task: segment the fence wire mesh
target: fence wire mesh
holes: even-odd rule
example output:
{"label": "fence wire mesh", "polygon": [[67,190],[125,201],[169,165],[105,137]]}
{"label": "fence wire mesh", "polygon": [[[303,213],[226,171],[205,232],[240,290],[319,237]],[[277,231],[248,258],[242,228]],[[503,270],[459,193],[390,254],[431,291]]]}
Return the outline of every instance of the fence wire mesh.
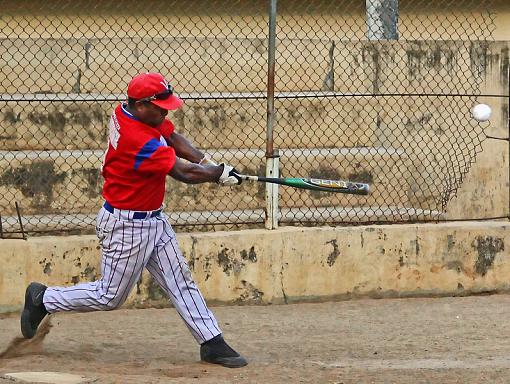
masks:
{"label": "fence wire mesh", "polygon": [[[480,92],[480,85],[487,65],[484,54],[495,26],[490,1],[404,1],[390,0],[312,1],[155,1],[95,2],[58,0],[50,2],[4,1],[0,23],[0,139],[2,143],[0,185],[0,232],[18,232],[19,221],[14,202],[19,202],[25,232],[89,230],[93,227],[96,212],[102,203],[100,165],[107,143],[107,124],[113,108],[124,100],[128,81],[142,71],[156,71],[165,75],[185,102],[184,108],[170,115],[178,130],[217,161],[226,161],[245,174],[265,174],[267,115],[269,32],[270,4],[277,4],[276,25],[273,143],[280,154],[280,175],[284,177],[312,177],[370,182],[373,192],[367,197],[333,194],[279,187],[279,223],[365,222],[440,219],[482,146],[483,128],[468,115]],[[202,227],[213,225],[260,225],[265,221],[265,185],[245,183],[237,188],[221,188],[215,185],[188,186],[169,180],[165,209],[174,225]]]}

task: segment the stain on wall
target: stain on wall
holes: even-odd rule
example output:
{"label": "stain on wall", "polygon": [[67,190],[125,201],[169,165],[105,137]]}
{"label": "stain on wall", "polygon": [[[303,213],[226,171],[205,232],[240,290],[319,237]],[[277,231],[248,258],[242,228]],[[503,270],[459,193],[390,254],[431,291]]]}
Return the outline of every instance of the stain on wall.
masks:
{"label": "stain on wall", "polygon": [[100,124],[104,124],[106,119],[106,115],[96,106],[80,105],[73,105],[57,104],[46,110],[33,110],[27,114],[27,118],[30,123],[40,126],[47,126],[51,132],[56,134],[64,132],[67,125],[76,125],[81,126],[84,130],[91,138],[96,139],[90,128],[96,121]]}
{"label": "stain on wall", "polygon": [[79,189],[87,196],[91,198],[97,198],[101,194],[102,188],[102,178],[99,169],[91,169],[83,168],[85,169],[73,170],[71,174],[76,175],[81,179],[85,181],[85,186]]}
{"label": "stain on wall", "polygon": [[456,241],[455,242],[455,237],[456,236],[448,234],[450,235],[447,235],[447,250],[450,251],[452,250],[455,245]]}
{"label": "stain on wall", "polygon": [[257,256],[253,245],[249,250],[241,250],[239,253],[239,258],[234,250],[222,246],[220,252],[218,252],[216,259],[217,263],[222,269],[225,274],[230,277],[231,273],[238,276],[242,269],[246,266],[245,261],[253,263],[257,262]]}
{"label": "stain on wall", "polygon": [[474,268],[476,273],[483,276],[492,268],[495,259],[498,252],[504,251],[504,239],[490,236],[478,236],[473,242],[472,246],[477,250],[478,256]]}
{"label": "stain on wall", "polygon": [[0,183],[4,185],[14,186],[20,190],[24,196],[30,199],[30,206],[38,208],[49,207],[53,200],[53,192],[56,185],[63,182],[66,177],[66,172],[57,172],[54,168],[54,161],[35,161],[28,165],[23,165],[18,168],[8,168],[0,177]]}
{"label": "stain on wall", "polygon": [[373,175],[368,171],[362,168],[359,172],[357,171],[349,174],[347,178],[347,180],[355,182],[370,183],[372,183],[373,179]]}
{"label": "stain on wall", "polygon": [[47,260],[45,257],[43,260],[39,261],[39,263],[42,267],[43,269],[43,273],[47,275],[51,275],[52,270],[52,266],[55,264],[50,260]]}
{"label": "stain on wall", "polygon": [[165,292],[155,280],[150,276],[147,286],[148,296],[150,300],[155,300],[155,301],[167,299],[167,296]]}
{"label": "stain on wall", "polygon": [[410,241],[410,247],[413,248],[414,248],[415,254],[417,256],[419,256],[420,252],[420,245],[418,237],[417,239],[413,240]]}
{"label": "stain on wall", "polygon": [[241,259],[253,262],[255,262],[257,261],[257,257],[254,246],[253,246],[248,250],[250,251],[245,250],[241,250],[240,255],[241,253]]}
{"label": "stain on wall", "polygon": [[445,264],[446,269],[455,271],[460,274],[462,273],[468,275],[470,275],[469,271],[465,268],[463,263],[461,261],[457,260],[453,260],[448,262]]}
{"label": "stain on wall", "polygon": [[326,244],[331,244],[333,248],[333,249],[329,254],[327,258],[327,262],[328,266],[332,267],[335,263],[337,259],[340,254],[340,251],[336,239],[332,239],[334,240],[327,241]]}
{"label": "stain on wall", "polygon": [[262,300],[264,293],[258,289],[250,283],[245,280],[241,280],[242,290],[243,290],[238,299],[233,302],[236,304],[255,304],[262,303]]}
{"label": "stain on wall", "polygon": [[73,104],[53,102],[34,105],[30,108],[24,110],[21,106],[7,107],[0,112],[0,122],[3,127],[0,139],[5,140],[6,149],[15,150],[38,149],[42,150],[77,147],[82,148],[101,147],[106,140],[106,129],[104,129],[111,113],[111,105],[91,104],[86,102]]}
{"label": "stain on wall", "polygon": [[98,279],[98,275],[96,273],[96,269],[88,263],[87,263],[84,269],[81,273],[81,276],[82,280],[85,280],[90,282]]}
{"label": "stain on wall", "polygon": [[192,236],[190,236],[191,240],[191,248],[189,258],[186,254],[185,250],[182,251],[183,257],[187,260],[188,266],[191,271],[195,271],[195,262],[199,260],[199,256],[197,256],[195,246],[196,248],[197,241],[196,237]]}
{"label": "stain on wall", "polygon": [[218,253],[217,258],[217,262],[219,266],[220,266],[227,275],[230,275],[233,266],[233,262],[228,252],[230,250],[227,248],[222,248],[220,252]]}

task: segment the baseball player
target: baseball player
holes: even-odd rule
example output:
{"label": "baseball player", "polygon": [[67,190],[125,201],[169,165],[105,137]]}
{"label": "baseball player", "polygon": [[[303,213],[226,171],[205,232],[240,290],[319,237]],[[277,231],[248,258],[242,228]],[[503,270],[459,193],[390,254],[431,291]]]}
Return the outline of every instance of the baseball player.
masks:
{"label": "baseball player", "polygon": [[96,232],[102,248],[101,277],[98,281],[82,283],[71,287],[50,287],[34,282],[27,287],[24,307],[21,317],[21,330],[25,338],[32,338],[45,315],[63,311],[75,311],[80,312],[115,309],[123,304],[145,268],[167,294],[181,317],[199,344],[201,360],[233,368],[245,366],[248,362],[225,342],[217,322],[192,278],[189,268],[179,249],[174,232],[162,210],[166,174],[185,183],[217,182],[221,185],[233,185],[242,183],[233,167],[225,164],[217,165],[181,135],[175,132],[173,123],[166,118],[169,110],[177,110],[184,102],[173,93],[173,89],[160,73],[143,73],[133,78],[129,83],[127,93],[128,101],[116,107],[109,122],[109,141],[102,168],[104,180],[103,195],[105,201],[97,216]]}

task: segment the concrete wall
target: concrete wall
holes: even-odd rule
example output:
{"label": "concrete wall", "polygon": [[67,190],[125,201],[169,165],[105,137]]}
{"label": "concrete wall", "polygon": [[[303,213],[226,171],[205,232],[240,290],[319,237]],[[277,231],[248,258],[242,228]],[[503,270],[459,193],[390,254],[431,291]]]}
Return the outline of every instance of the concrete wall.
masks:
{"label": "concrete wall", "polygon": [[[433,113],[426,121],[432,126],[448,124],[447,116],[463,105],[455,98],[384,97],[376,99],[359,94],[383,93],[474,94],[481,82],[484,93],[497,94],[506,91],[508,84],[508,45],[504,42],[493,43],[452,41],[372,42],[349,42],[337,41],[334,52],[334,86],[329,90],[354,95],[345,97],[308,99],[300,98],[277,100],[277,138],[279,145],[288,148],[317,146],[331,147],[373,146],[385,143],[382,136],[373,135],[377,116],[383,117],[382,126],[389,130],[393,125],[407,123],[406,119],[421,121],[423,116],[417,114]],[[1,111],[2,134],[0,142],[5,150],[103,149],[106,138],[105,127],[115,102],[94,101],[103,97],[123,97],[128,75],[120,81],[102,71],[89,70],[102,76],[102,82],[81,80],[82,93],[70,93],[77,101],[57,102],[59,95],[33,95],[44,88],[51,93],[64,92],[61,85],[49,81],[42,76],[48,67],[37,55],[46,39],[30,38],[19,41],[34,55],[28,57],[22,73],[35,82],[26,99],[38,96],[29,103],[23,100],[9,103]],[[210,149],[229,148],[263,148],[265,141],[265,100],[220,100],[188,100],[184,108],[171,115],[179,130],[194,137],[197,142]],[[179,93],[191,98],[198,92],[246,92],[263,97],[265,87],[257,88],[265,75],[256,62],[266,60],[266,49],[252,54],[244,48],[236,62],[239,66],[234,77],[229,66],[213,69],[201,63],[204,58],[194,49],[186,44],[186,39],[175,40],[189,54],[189,65],[174,69],[176,73],[187,73],[199,70],[222,83],[213,87],[204,82],[201,89],[189,84],[175,85]],[[321,91],[328,72],[328,49],[318,50],[322,43],[311,39],[301,40],[282,39],[279,43],[279,61],[290,68],[278,67],[276,74],[285,78],[276,84],[279,92]],[[118,42],[105,39],[102,54],[112,58],[120,65],[124,59],[113,52]],[[231,57],[232,41],[219,40],[214,48],[225,61]],[[17,83],[6,78],[0,84],[0,93],[15,93],[19,91]],[[19,61],[9,60],[1,67],[16,77],[20,76]],[[99,84],[110,90],[117,89],[119,93],[91,94]],[[69,52],[65,48],[53,58],[57,62],[63,60]],[[154,53],[146,58],[147,63],[157,62],[160,58]],[[61,72],[58,79],[65,82],[71,77]],[[76,50],[84,57],[84,41]],[[68,40],[58,39],[56,46],[66,44]],[[306,60],[289,54],[298,51]],[[95,63],[95,58],[88,58],[89,66]],[[468,125],[469,118],[460,122]],[[196,74],[186,76],[192,80]],[[125,54],[133,53],[126,48]],[[107,63],[105,69],[114,65]]]}
{"label": "concrete wall", "polygon": [[[485,139],[481,146],[481,150],[476,156],[474,163],[469,167],[469,171],[464,178],[455,198],[448,204],[445,217],[451,219],[485,218],[506,216],[510,215],[509,204],[510,200],[509,191],[510,186],[509,177],[509,149],[508,142],[491,139]],[[497,42],[496,46],[500,48],[493,51],[489,49],[484,56],[487,70],[482,78],[480,93],[484,95],[508,95],[510,75],[508,42]],[[493,114],[489,123],[480,123],[484,135],[505,139],[509,137],[509,98],[488,97],[480,96],[475,100],[492,106]],[[510,11],[506,14],[510,16]]]}
{"label": "concrete wall", "polygon": [[[158,36],[162,34],[179,35],[203,35],[210,25],[217,34],[226,34],[229,30],[234,35],[261,35],[266,33],[267,3],[242,0],[230,4],[224,2],[222,7],[211,7],[207,0],[197,0],[186,2],[173,1],[164,3],[156,0],[147,0],[142,7],[136,0],[126,0],[120,5],[116,2],[106,1],[90,9],[88,1],[78,0],[61,7],[56,2],[49,6],[43,6],[31,0],[20,1],[12,0],[3,0],[3,14],[22,17],[26,20],[14,33],[27,38],[34,29],[39,34],[50,37],[63,35],[70,36],[87,32],[83,27],[83,20],[90,20],[99,15],[126,22],[150,36]],[[337,27],[336,31],[351,33],[348,38],[365,36],[365,2],[344,0],[330,3],[326,2],[310,5],[302,0],[279,0],[278,12],[286,33],[301,31],[299,36],[306,38],[310,31],[304,25],[314,26],[317,14],[325,21],[335,20],[324,25],[313,33],[325,36],[331,35],[328,25]],[[431,29],[427,32],[440,38],[445,31],[453,32],[458,31],[459,21],[465,21],[465,25],[478,25],[479,3],[467,1],[455,2],[436,0],[425,2],[417,0],[403,0],[399,2],[401,23],[423,28],[429,27],[426,21],[433,17],[439,21],[442,28]],[[510,34],[510,11],[507,0],[492,0],[490,3],[495,25],[494,36],[496,40],[507,40]],[[102,32],[99,34],[111,36],[131,36],[131,31],[120,27],[119,30]],[[228,14],[226,21],[204,24],[204,9],[208,10],[208,20],[215,20]],[[143,11],[143,17],[131,15],[134,9]],[[452,20],[452,16],[456,17],[457,23],[441,23],[442,20]],[[168,18],[168,23],[159,20],[155,13]],[[38,16],[43,17],[46,21],[33,23],[34,18],[39,21]],[[88,36],[97,36],[93,31],[88,31]],[[410,35],[405,35],[400,38],[409,39]],[[62,28],[56,27],[62,22]]]}
{"label": "concrete wall", "polygon": [[[490,291],[505,291],[509,289],[510,260],[508,250],[510,238],[510,224],[506,222],[466,222],[446,224],[303,228],[283,228],[274,231],[252,230],[200,234],[196,233],[178,234],[178,240],[199,287],[210,302],[247,304],[292,302],[297,301],[370,296],[375,297],[395,297],[433,295],[457,295]],[[31,238],[27,241],[15,240],[0,240],[0,311],[16,310],[22,305],[24,289],[29,282],[35,280],[51,285],[69,285],[97,279],[100,274],[100,254],[97,239],[93,236]],[[126,306],[166,305],[167,300],[149,275],[145,274],[130,296]]]}

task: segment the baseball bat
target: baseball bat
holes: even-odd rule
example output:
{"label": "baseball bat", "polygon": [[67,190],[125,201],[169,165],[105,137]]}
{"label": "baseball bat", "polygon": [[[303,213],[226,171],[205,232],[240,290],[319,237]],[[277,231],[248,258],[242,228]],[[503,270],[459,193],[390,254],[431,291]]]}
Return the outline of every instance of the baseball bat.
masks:
{"label": "baseball bat", "polygon": [[370,189],[369,184],[363,183],[340,180],[335,180],[311,178],[276,178],[238,174],[242,180],[256,181],[284,185],[296,188],[320,191],[362,195],[367,195]]}

